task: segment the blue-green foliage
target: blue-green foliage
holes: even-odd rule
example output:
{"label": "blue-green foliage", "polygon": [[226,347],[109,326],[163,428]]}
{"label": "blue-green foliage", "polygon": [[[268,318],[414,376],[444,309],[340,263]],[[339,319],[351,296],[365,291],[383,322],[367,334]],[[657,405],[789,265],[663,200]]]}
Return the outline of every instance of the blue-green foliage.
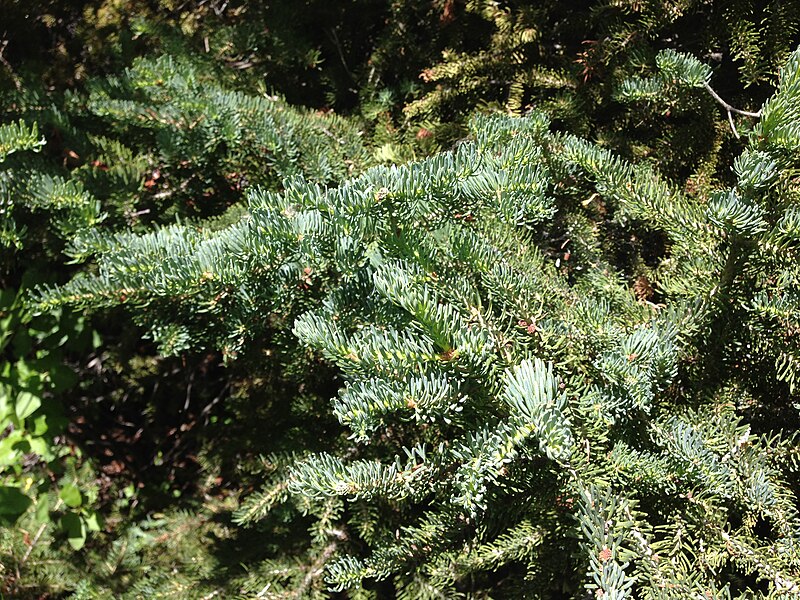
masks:
{"label": "blue-green foliage", "polygon": [[26,226],[19,222],[20,212],[37,212],[40,219],[46,214],[52,221],[52,228],[63,238],[74,236],[81,230],[93,227],[101,220],[98,203],[83,187],[80,182],[69,180],[30,167],[19,154],[28,151],[39,152],[46,142],[39,136],[36,124],[28,125],[22,122],[0,125],[0,213],[0,246],[19,249],[23,248]]}
{"label": "blue-green foliage", "polygon": [[[332,411],[351,432],[352,442],[297,458],[239,513],[241,522],[256,522],[271,507],[291,499],[327,525],[314,531],[331,588],[357,590],[365,579],[391,580],[405,598],[435,590],[446,595],[478,590],[485,573],[505,566],[520,595],[589,592],[602,598],[781,597],[799,591],[798,504],[786,468],[794,439],[767,435],[746,423],[744,405],[771,416],[796,402],[800,345],[800,266],[795,171],[798,50],[783,71],[779,90],[768,102],[735,169],[736,185],[704,196],[685,193],[652,170],[569,134],[553,133],[544,115],[475,117],[469,139],[443,155],[399,167],[375,167],[333,189],[294,179],[280,192],[252,192],[244,219],[221,231],[177,225],[145,234],[85,235],[82,252],[97,254],[97,271],[38,294],[40,311],[67,304],[93,308],[128,303],[166,349],[216,347],[233,359],[282,322],[293,322],[298,342],[338,368],[344,381]],[[636,294],[630,283],[638,273],[619,269],[602,232],[634,227],[667,240],[649,275],[654,293]],[[711,75],[690,58],[672,53],[660,58],[662,71],[697,87]]]}
{"label": "blue-green foliage", "polygon": [[[219,220],[236,219],[238,201],[246,189],[256,184],[269,189],[281,189],[286,178],[301,177],[327,186],[361,170],[370,159],[359,132],[348,120],[291,106],[275,95],[230,90],[190,59],[139,58],[118,77],[98,78],[64,94],[30,88],[3,90],[0,135],[0,285],[0,333],[0,561],[18,573],[0,592],[34,584],[63,590],[59,575],[70,559],[60,549],[81,549],[90,532],[99,530],[97,484],[78,447],[65,437],[67,423],[62,414],[84,402],[76,387],[79,374],[99,380],[98,404],[111,403],[120,390],[108,389],[116,368],[104,363],[117,349],[108,347],[87,358],[101,343],[96,333],[93,348],[87,344],[88,322],[67,309],[56,308],[33,318],[22,302],[29,289],[19,287],[24,271],[35,263],[48,273],[47,281],[65,281],[95,248],[91,244],[119,225],[141,229],[143,222],[174,221],[176,215],[217,215],[230,208]],[[187,349],[190,341],[179,326],[166,322],[154,327],[153,336],[172,354]],[[110,493],[121,507],[137,492],[132,484]],[[135,357],[126,365],[149,362],[149,368],[159,368],[157,359]],[[112,332],[108,346],[121,337]],[[222,227],[208,220],[205,227]]]}
{"label": "blue-green foliage", "polygon": [[208,73],[204,73],[185,60],[163,56],[158,58],[140,58],[121,76],[92,82],[86,108],[89,113],[109,123],[123,139],[134,139],[144,131],[150,137],[157,162],[174,170],[191,172],[203,182],[213,173],[225,177],[235,186],[241,176],[247,179],[246,184],[279,184],[284,179],[298,175],[324,183],[338,181],[362,168],[368,157],[358,134],[348,122],[333,115],[325,116],[289,106],[278,96],[249,94],[224,88]]}

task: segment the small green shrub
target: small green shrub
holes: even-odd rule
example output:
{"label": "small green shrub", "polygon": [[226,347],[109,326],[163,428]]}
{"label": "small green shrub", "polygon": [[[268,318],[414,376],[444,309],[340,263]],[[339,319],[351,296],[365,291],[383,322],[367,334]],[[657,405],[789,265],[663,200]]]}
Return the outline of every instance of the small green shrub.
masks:
{"label": "small green shrub", "polygon": [[[686,193],[646,164],[629,162],[597,144],[552,129],[546,115],[474,117],[469,139],[446,153],[398,167],[376,167],[334,189],[294,180],[283,192],[252,192],[245,219],[217,231],[179,225],[142,235],[126,233],[96,237],[98,271],[38,293],[39,311],[66,305],[95,308],[125,304],[158,337],[164,351],[216,347],[232,360],[291,322],[302,351],[339,370],[343,380],[332,411],[351,436],[331,435],[319,451],[276,456],[267,486],[243,504],[237,520],[256,527],[280,509],[281,518],[314,516],[303,577],[264,567],[262,585],[323,597],[327,588],[366,598],[390,591],[403,599],[450,595],[518,597],[590,594],[606,598],[786,597],[800,590],[797,505],[798,305],[797,149],[800,145],[800,55],[797,50],[783,69],[778,89],[762,108],[733,167],[735,186]],[[691,87],[708,81],[708,72],[687,56],[666,54],[660,68]]]}

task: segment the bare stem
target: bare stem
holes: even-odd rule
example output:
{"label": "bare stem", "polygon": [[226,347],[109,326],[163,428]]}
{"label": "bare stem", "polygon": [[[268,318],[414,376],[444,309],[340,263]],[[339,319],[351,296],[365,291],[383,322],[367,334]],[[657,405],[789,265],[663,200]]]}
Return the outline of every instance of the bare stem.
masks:
{"label": "bare stem", "polygon": [[730,126],[734,135],[736,139],[740,139],[740,136],[735,126],[732,115],[733,113],[729,110],[728,109],[727,114]]}
{"label": "bare stem", "polygon": [[743,111],[732,106],[720,97],[707,82],[704,82],[704,87],[712,96],[720,104],[729,112],[751,117],[758,118],[762,116],[761,109],[757,112]]}
{"label": "bare stem", "polygon": [[705,88],[715,100],[725,108],[727,114],[731,129],[736,138],[739,139],[740,137],[733,120],[733,113],[749,117],[760,118],[762,115],[762,111],[754,112],[741,110],[734,107],[721,98],[711,86],[706,81],[702,84]]}
{"label": "bare stem", "polygon": [[20,79],[16,74],[12,66],[9,62],[4,55],[5,50],[8,44],[8,40],[3,40],[0,43],[0,63],[5,67],[8,72],[17,91],[22,91],[22,83]]}

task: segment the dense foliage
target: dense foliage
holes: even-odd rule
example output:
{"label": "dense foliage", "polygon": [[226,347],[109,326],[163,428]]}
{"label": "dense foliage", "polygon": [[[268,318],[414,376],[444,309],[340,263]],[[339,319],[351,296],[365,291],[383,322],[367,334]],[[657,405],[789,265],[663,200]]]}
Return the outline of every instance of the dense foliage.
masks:
{"label": "dense foliage", "polygon": [[788,598],[800,593],[798,438],[800,415],[800,55],[796,7],[791,3],[628,2],[544,3],[441,0],[334,3],[145,2],[97,0],[81,7],[61,2],[9,3],[0,53],[0,249],[0,593],[13,597],[328,598]]}

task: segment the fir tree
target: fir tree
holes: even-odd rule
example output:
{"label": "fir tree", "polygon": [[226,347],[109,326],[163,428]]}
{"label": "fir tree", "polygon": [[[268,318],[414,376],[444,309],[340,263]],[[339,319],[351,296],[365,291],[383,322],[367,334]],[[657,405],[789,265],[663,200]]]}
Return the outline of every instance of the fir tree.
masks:
{"label": "fir tree", "polygon": [[[96,329],[77,313],[58,309],[33,319],[22,299],[31,283],[64,281],[81,268],[84,250],[76,240],[120,227],[142,230],[144,225],[191,217],[225,214],[202,223],[209,231],[239,217],[237,202],[248,187],[279,188],[284,177],[301,176],[327,186],[363,169],[369,157],[357,128],[335,115],[294,107],[263,89],[244,93],[223,84],[208,67],[186,57],[139,58],[117,77],[92,77],[84,88],[62,93],[32,84],[2,91],[2,123],[0,130],[0,427],[0,593],[24,598],[75,591],[118,595],[128,590],[112,581],[117,575],[144,594],[158,586],[178,596],[212,569],[225,570],[208,552],[202,565],[188,560],[202,540],[192,526],[170,546],[159,542],[164,532],[191,518],[174,510],[167,521],[148,522],[131,508],[157,495],[181,493],[199,466],[193,433],[186,424],[208,423],[220,392],[236,385],[210,365],[214,355],[171,361],[155,356],[135,328],[120,326],[112,316],[97,320]],[[167,585],[175,565],[196,564],[175,587]],[[197,527],[217,533],[208,514],[196,517]],[[143,426],[126,433],[126,414],[135,413]],[[166,441],[177,439],[163,466],[157,463]],[[107,517],[120,544],[114,545],[99,511]],[[163,418],[173,403],[182,407],[182,416]],[[118,560],[126,565],[117,570],[106,567]],[[122,444],[106,444],[108,438],[126,439]],[[161,563],[158,557],[165,547],[170,550]]]}
{"label": "fir tree", "polygon": [[[398,167],[375,167],[333,189],[294,179],[280,192],[252,192],[242,221],[219,231],[177,224],[148,234],[84,235],[74,241],[78,252],[97,255],[97,269],[57,289],[41,290],[37,302],[41,311],[64,304],[95,308],[124,304],[150,328],[165,352],[216,346],[231,360],[289,322],[301,346],[338,369],[345,383],[333,401],[333,413],[350,431],[349,440],[334,437],[325,451],[276,459],[285,465],[238,512],[242,524],[253,524],[285,503],[314,516],[309,556],[331,588],[370,598],[375,581],[386,581],[403,599],[448,596],[519,597],[591,594],[601,598],[790,597],[800,590],[796,477],[798,317],[797,151],[800,146],[800,51],[796,51],[782,70],[778,89],[759,111],[745,148],[733,164],[736,185],[711,192],[686,193],[646,164],[634,164],[597,145],[552,129],[546,115],[475,117],[469,139],[447,153]],[[665,81],[705,87],[711,72],[685,54],[665,53],[659,58],[660,79],[629,81],[621,92],[631,99],[664,92]],[[286,581],[264,568],[263,590]],[[303,578],[294,591],[310,593]]]}

